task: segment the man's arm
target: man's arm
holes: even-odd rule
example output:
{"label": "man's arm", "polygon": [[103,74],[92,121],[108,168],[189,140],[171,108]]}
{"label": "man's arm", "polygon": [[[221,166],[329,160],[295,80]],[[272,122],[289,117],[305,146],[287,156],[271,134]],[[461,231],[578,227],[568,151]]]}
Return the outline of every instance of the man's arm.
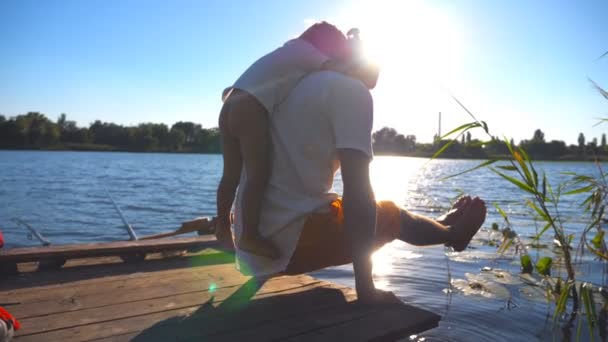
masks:
{"label": "man's arm", "polygon": [[343,194],[344,222],[352,253],[357,294],[360,299],[371,297],[375,289],[372,276],[372,267],[371,254],[375,232],[376,214],[375,200],[369,177],[369,157],[362,152],[352,149],[338,149],[341,166],[341,171],[343,183]]}
{"label": "man's arm", "polygon": [[222,134],[223,169],[223,173],[218,187],[216,199],[217,209],[217,213],[216,238],[227,248],[234,248],[232,239],[230,214],[235,197],[237,188],[239,184],[242,165],[242,160],[239,148],[238,141],[229,137],[226,134]]}
{"label": "man's arm", "polygon": [[400,301],[392,292],[377,290],[374,285],[372,274],[373,267],[371,257],[375,235],[376,213],[376,203],[369,176],[369,157],[363,152],[353,149],[339,149],[338,152],[341,165],[341,171],[343,183],[343,197],[344,219],[345,228],[351,247],[355,277],[356,289],[359,301],[366,304],[400,303]]}

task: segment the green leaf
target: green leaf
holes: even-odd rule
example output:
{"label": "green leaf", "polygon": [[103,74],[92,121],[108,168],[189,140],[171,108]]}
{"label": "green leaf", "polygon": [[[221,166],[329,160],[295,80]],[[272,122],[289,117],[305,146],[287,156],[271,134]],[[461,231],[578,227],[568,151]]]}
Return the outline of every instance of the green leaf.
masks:
{"label": "green leaf", "polygon": [[543,173],[542,191],[542,196],[543,200],[547,200],[546,199],[547,183],[546,174]]}
{"label": "green leaf", "polygon": [[505,253],[513,243],[514,238],[510,238],[505,236],[498,250],[497,251],[498,254],[501,255]]}
{"label": "green leaf", "polygon": [[599,231],[591,241],[594,246],[596,249],[600,249],[602,245],[604,235],[604,231],[602,230],[603,231]]}
{"label": "green leaf", "polygon": [[589,186],[588,186],[577,189],[564,193],[564,195],[571,195],[575,194],[584,193],[594,189],[594,187],[595,186],[591,185]]}
{"label": "green leaf", "polygon": [[500,165],[496,167],[499,168],[503,170],[510,171],[517,171],[517,168],[515,166],[509,165]]}
{"label": "green leaf", "polygon": [[529,206],[536,211],[537,214],[546,222],[551,222],[551,218],[532,201],[530,200],[527,201],[528,206]]}
{"label": "green leaf", "polygon": [[508,225],[510,225],[507,214],[502,210],[498,204],[494,203],[494,205],[497,210],[501,216],[505,221]]}
{"label": "green leaf", "polygon": [[454,133],[461,131],[463,131],[463,133],[470,129],[475,128],[480,126],[480,124],[476,122],[472,122],[470,123],[464,124],[454,129],[440,137],[440,139],[442,139],[446,138]]}
{"label": "green leaf", "polygon": [[550,276],[552,263],[552,258],[550,257],[542,257],[542,258],[538,260],[536,264],[536,268],[539,274],[546,276]]}
{"label": "green leaf", "polygon": [[440,155],[456,141],[457,140],[451,140],[447,143],[431,157],[431,159],[435,159]]}
{"label": "green leaf", "polygon": [[453,175],[450,175],[441,179],[442,180],[444,180],[462,175],[473,171],[491,164],[495,163],[498,160],[488,160],[484,162],[483,162],[478,165],[474,167],[461,172]]}
{"label": "green leaf", "polygon": [[491,170],[500,176],[507,180],[521,189],[531,194],[536,194],[535,190],[529,185],[522,182],[512,177],[506,175],[500,172],[493,168],[489,168]]}
{"label": "green leaf", "polygon": [[455,96],[451,95],[452,99],[456,101],[459,105],[462,108],[472,117],[475,122],[478,122],[477,118],[462,104]]}
{"label": "green leaf", "polygon": [[481,124],[483,129],[484,129],[485,132],[489,134],[489,131],[487,123],[484,121],[480,121]]}
{"label": "green leaf", "polygon": [[552,222],[548,222],[534,238],[533,240],[539,240],[542,235],[552,226]]}
{"label": "green leaf", "polygon": [[558,299],[554,313],[554,323],[560,315],[564,312],[565,312],[568,296],[572,286],[572,282],[566,282],[562,288],[561,291],[559,299]]}
{"label": "green leaf", "polygon": [[519,147],[519,151],[514,151],[513,155],[519,164],[524,174],[526,183],[531,187],[535,186],[534,179],[527,165],[526,166],[526,161],[529,161],[529,158],[525,152],[525,150]]}
{"label": "green leaf", "polygon": [[521,272],[529,274],[532,273],[533,269],[533,267],[530,256],[528,254],[524,254],[520,256]]}

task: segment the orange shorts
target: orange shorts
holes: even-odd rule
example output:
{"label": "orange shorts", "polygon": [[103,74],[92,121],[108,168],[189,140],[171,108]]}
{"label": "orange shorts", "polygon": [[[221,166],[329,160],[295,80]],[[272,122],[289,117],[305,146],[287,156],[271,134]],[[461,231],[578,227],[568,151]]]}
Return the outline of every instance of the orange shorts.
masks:
{"label": "orange shorts", "polygon": [[[295,251],[285,272],[287,274],[300,274],[322,269],[327,267],[347,264],[352,262],[350,247],[345,234],[342,200],[338,199],[330,204],[330,211],[326,213],[315,213],[310,215],[306,221]],[[399,237],[401,228],[400,219],[400,209],[391,201],[381,201],[376,203],[377,209],[376,229],[374,243],[374,250],[379,249],[385,244]]]}

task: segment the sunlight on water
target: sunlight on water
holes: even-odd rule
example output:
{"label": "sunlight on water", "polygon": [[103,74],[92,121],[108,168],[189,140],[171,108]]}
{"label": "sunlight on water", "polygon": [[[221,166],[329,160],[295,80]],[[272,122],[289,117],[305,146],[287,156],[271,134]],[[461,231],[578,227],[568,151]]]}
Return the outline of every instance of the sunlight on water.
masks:
{"label": "sunlight on water", "polygon": [[406,244],[400,241],[394,241],[387,246],[375,252],[372,256],[373,268],[374,276],[379,277],[390,275],[395,273],[395,267],[400,263],[407,262],[411,260],[421,258],[422,254],[417,253],[407,248]]}
{"label": "sunlight on water", "polygon": [[377,200],[390,200],[399,204],[404,202],[404,198],[410,190],[414,181],[421,170],[426,161],[425,159],[390,157],[380,157],[373,160],[370,169],[370,176],[375,195]]}
{"label": "sunlight on water", "polygon": [[[413,337],[417,341],[497,341],[560,340],[560,328],[555,329],[546,318],[550,309],[541,288],[520,277],[518,259],[509,253],[497,258],[495,245],[487,242],[502,238],[489,233],[491,223],[503,224],[503,220],[492,205],[499,204],[508,214],[514,229],[526,240],[536,232],[537,227],[521,192],[505,183],[489,170],[479,170],[467,175],[443,180],[441,179],[473,167],[480,161],[464,160],[436,160],[429,163],[427,159],[377,156],[371,164],[372,183],[377,198],[391,200],[415,213],[435,217],[447,208],[452,200],[461,192],[482,197],[488,205],[488,216],[480,234],[474,239],[472,248],[460,253],[448,253],[450,273],[458,286],[449,297],[442,291],[448,287],[446,256],[443,246],[420,248],[397,241],[390,243],[373,255],[374,277],[379,288],[392,291],[406,302],[442,315],[439,327]],[[179,226],[182,221],[215,213],[215,194],[221,173],[221,159],[220,155],[44,152],[0,151],[0,178],[3,182],[0,192],[0,222],[8,247],[38,246],[39,242],[27,240],[27,231],[14,223],[13,218],[21,218],[39,230],[55,244],[123,240],[127,238],[122,222],[103,188],[107,187],[138,234],[145,235],[166,231]],[[564,171],[592,175],[598,168],[592,163],[569,163],[543,162],[536,165],[539,170],[546,171],[551,185],[565,181]],[[573,233],[582,228],[580,206],[581,197],[566,197],[560,210],[568,221],[567,231]],[[315,272],[313,276],[332,282],[355,287],[351,264]],[[579,275],[589,282],[601,283],[602,265],[591,260],[587,267],[579,267]],[[193,266],[219,262],[231,262],[227,256],[216,255],[193,261]],[[240,293],[239,299],[255,292],[260,284],[251,279]],[[529,253],[550,253],[553,236],[549,234],[541,243],[550,246]],[[210,279],[205,288],[217,294],[217,279]],[[336,180],[336,189],[341,192],[340,176]],[[238,309],[243,302],[235,301],[231,306]],[[555,264],[557,272],[562,266]]]}

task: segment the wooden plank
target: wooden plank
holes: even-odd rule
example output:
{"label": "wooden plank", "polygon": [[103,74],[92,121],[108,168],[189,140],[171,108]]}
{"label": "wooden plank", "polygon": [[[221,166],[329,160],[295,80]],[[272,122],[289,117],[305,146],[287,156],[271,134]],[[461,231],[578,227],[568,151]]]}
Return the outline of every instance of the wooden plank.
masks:
{"label": "wooden plank", "polygon": [[[20,334],[31,334],[106,321],[117,320],[134,316],[165,311],[169,309],[176,309],[202,305],[210,301],[214,303],[220,303],[241,289],[242,284],[235,286],[228,286],[212,291],[207,287],[200,290],[155,298],[153,293],[145,296],[151,298],[138,301],[132,301],[115,304],[59,313],[49,316],[43,316],[21,319],[22,325],[29,327]],[[265,292],[278,291],[286,286],[303,287],[311,284],[315,285],[318,281],[301,277],[304,281],[293,279],[283,279],[272,282]]]}
{"label": "wooden plank", "polygon": [[[42,317],[30,320],[22,320],[22,326],[24,327],[15,340],[20,341],[53,340],[53,341],[88,340],[108,337],[141,331],[160,321],[186,315],[202,308],[207,309],[225,306],[224,301],[229,297],[232,303],[242,301],[243,305],[247,305],[247,295],[252,295],[240,291],[243,287],[236,289],[223,289],[214,293],[215,297],[212,303],[208,301],[212,294],[199,293],[195,295],[174,296],[171,301],[146,302],[126,307],[121,305],[106,308],[109,313],[104,313],[100,310],[90,311],[84,314],[83,310],[76,312],[82,315],[73,317],[73,313],[57,315],[62,317],[48,317],[46,323]],[[284,277],[272,279],[257,293],[255,297],[273,296],[280,293],[304,291],[319,285],[319,281],[307,276],[299,276],[297,277]],[[83,319],[80,323],[70,327],[60,328],[61,322],[70,319]],[[296,306],[290,305],[295,311],[300,309]],[[98,320],[94,324],[88,320]],[[146,311],[150,312],[147,314],[141,314]],[[25,329],[30,326],[32,330]],[[45,327],[39,327],[40,323]],[[163,310],[155,312],[153,310]],[[114,314],[114,319],[110,317]],[[238,298],[244,295],[244,298]],[[130,316],[120,318],[126,315]]]}
{"label": "wooden plank", "polygon": [[137,278],[114,282],[100,286],[94,284],[74,287],[69,290],[61,287],[61,294],[56,293],[57,291],[49,291],[41,290],[36,300],[27,301],[19,296],[10,297],[14,301],[22,303],[12,307],[11,312],[21,319],[92,308],[103,307],[108,305],[138,301],[200,291],[206,291],[211,287],[218,289],[225,287],[234,287],[247,281],[248,277],[235,275],[227,277],[228,272],[223,268],[234,268],[233,264],[206,268],[204,273],[198,274],[191,272],[168,276],[160,274],[155,279],[143,278]]}
{"label": "wooden plank", "polygon": [[219,246],[214,236],[197,236],[199,237],[167,239],[132,241],[120,241],[104,243],[77,244],[42,247],[15,248],[4,251],[0,251],[0,263],[29,262],[57,258],[81,258],[99,256],[107,256],[134,253],[150,253],[171,250],[187,249],[198,247],[212,247]]}
{"label": "wooden plank", "polygon": [[[125,263],[105,264],[80,266],[80,261],[74,260],[75,265],[64,268],[60,270],[25,273],[15,276],[10,276],[0,282],[0,295],[11,296],[33,293],[35,297],[40,292],[39,287],[44,286],[46,291],[52,288],[67,288],[73,284],[77,285],[91,283],[97,284],[132,278],[140,278],[156,276],[155,272],[164,272],[168,275],[175,273],[189,273],[195,270],[202,272],[204,267],[216,265],[233,264],[235,257],[231,254],[215,252],[209,253],[205,250],[201,253],[188,257],[175,257],[163,259],[149,260],[139,263]],[[81,259],[86,261],[91,259]]]}
{"label": "wooden plank", "polygon": [[89,340],[89,342],[127,342],[131,341],[137,337],[139,333],[140,332],[132,332],[134,333],[130,333],[124,334],[111,336],[98,339]]}
{"label": "wooden plank", "polygon": [[[394,341],[436,327],[441,317],[426,310],[403,304],[369,310],[365,315],[352,319],[347,319],[338,324],[330,324],[320,329],[314,329],[309,332],[295,336],[286,340],[292,342],[319,341],[335,341],[339,340],[350,341]],[[350,308],[346,306],[342,307],[350,316]],[[316,319],[325,318],[321,316]]]}
{"label": "wooden plank", "polygon": [[112,293],[131,288],[142,288],[172,283],[176,282],[211,279],[215,279],[217,274],[222,273],[223,268],[234,269],[234,265],[230,264],[215,265],[200,267],[194,267],[182,269],[165,271],[153,271],[103,277],[61,284],[57,284],[47,285],[29,288],[25,291],[16,290],[12,291],[0,291],[0,301],[6,301],[11,298],[23,304],[36,303],[51,300],[62,300],[66,298],[77,296],[83,296],[101,293]]}

